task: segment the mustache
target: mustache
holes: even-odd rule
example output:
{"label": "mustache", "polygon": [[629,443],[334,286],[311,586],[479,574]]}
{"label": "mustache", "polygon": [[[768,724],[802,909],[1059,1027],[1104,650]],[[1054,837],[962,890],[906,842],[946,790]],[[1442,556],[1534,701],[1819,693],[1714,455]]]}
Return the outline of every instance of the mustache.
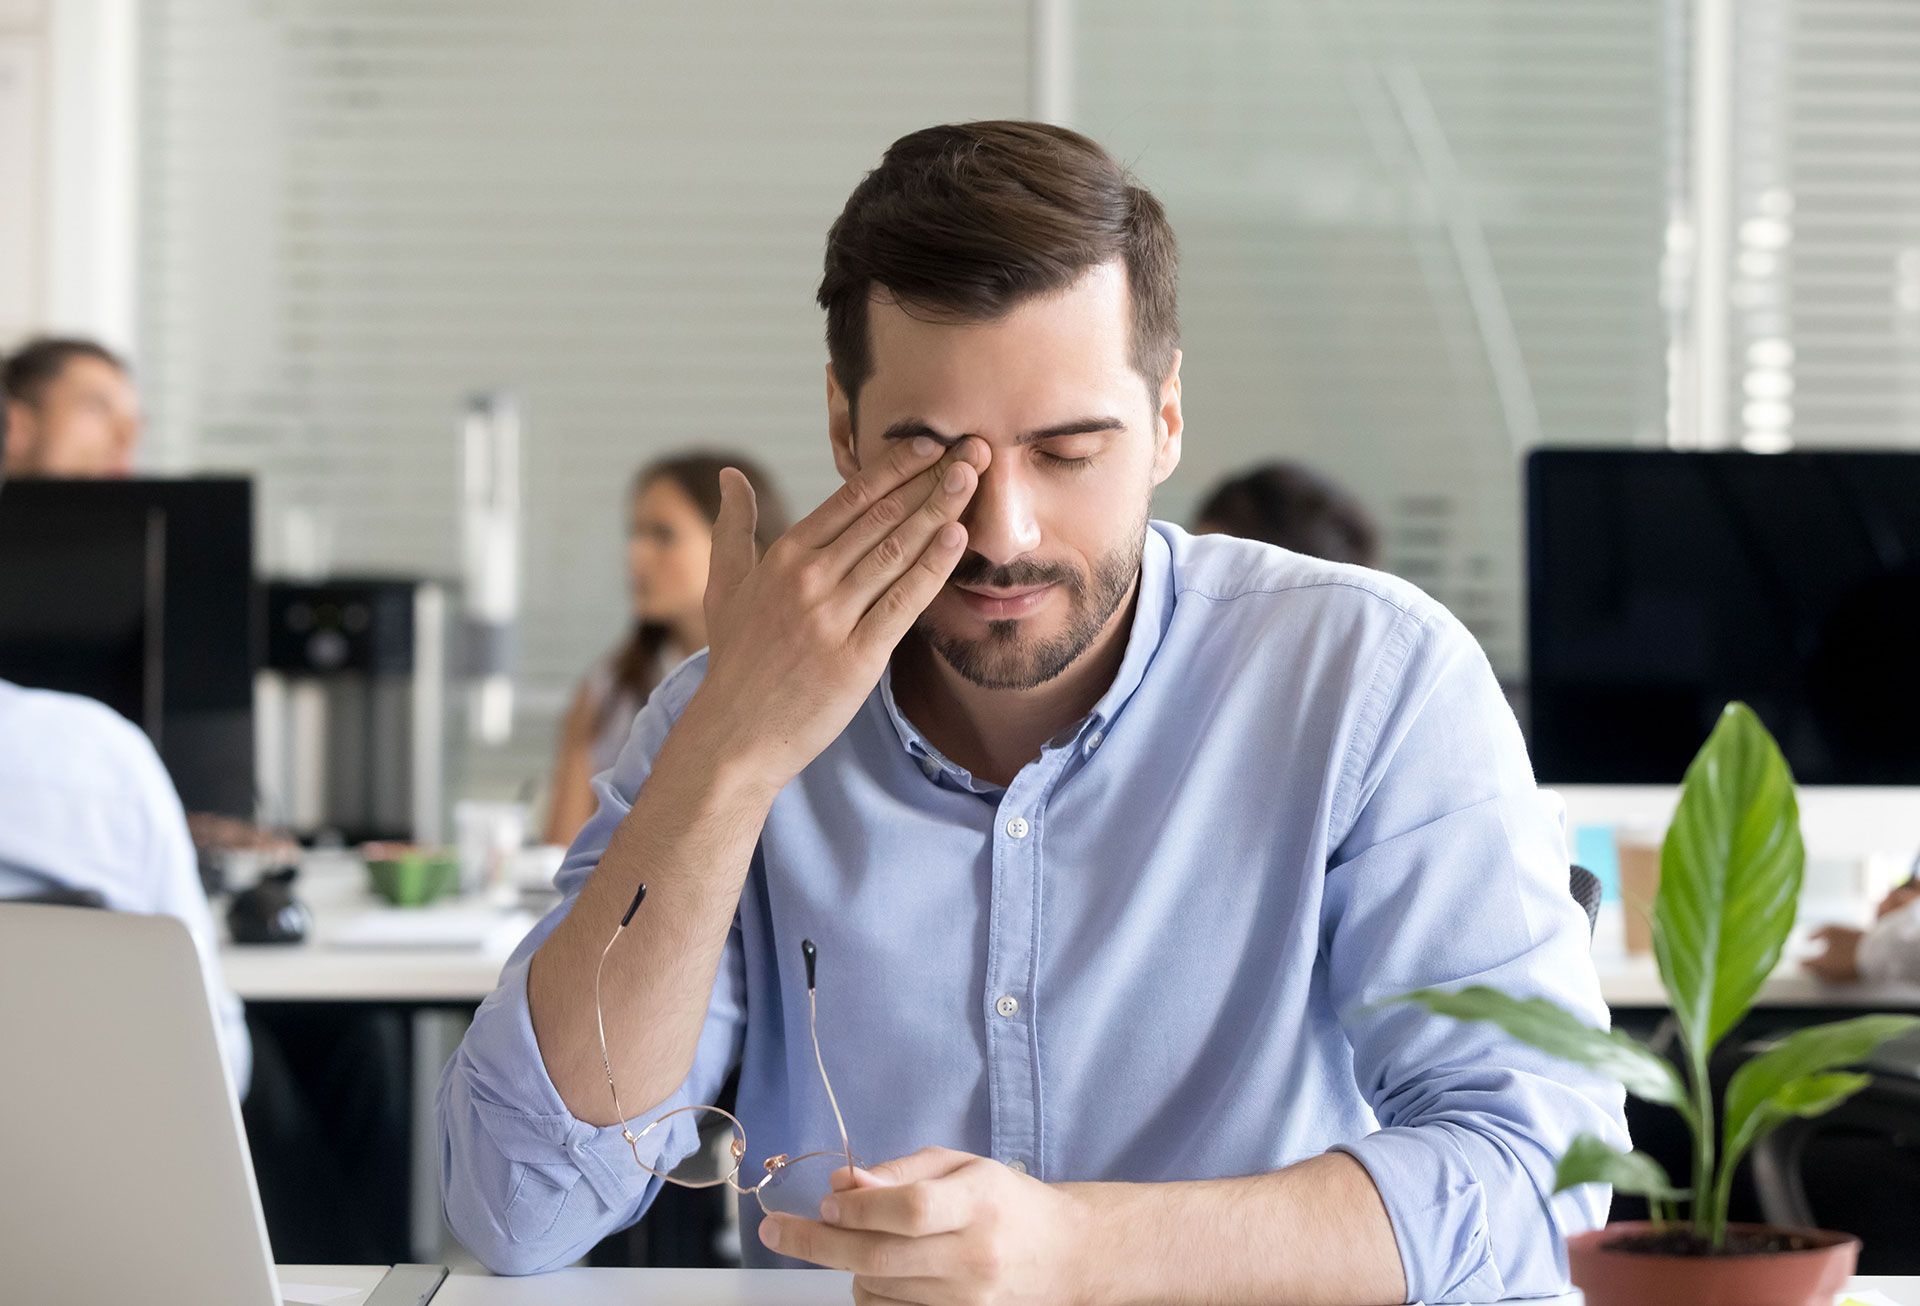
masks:
{"label": "mustache", "polygon": [[996,566],[977,553],[967,553],[950,575],[950,583],[974,587],[997,589],[1027,589],[1052,584],[1063,584],[1074,590],[1080,588],[1080,574],[1069,568],[1026,560],[1016,560],[1007,564]]}

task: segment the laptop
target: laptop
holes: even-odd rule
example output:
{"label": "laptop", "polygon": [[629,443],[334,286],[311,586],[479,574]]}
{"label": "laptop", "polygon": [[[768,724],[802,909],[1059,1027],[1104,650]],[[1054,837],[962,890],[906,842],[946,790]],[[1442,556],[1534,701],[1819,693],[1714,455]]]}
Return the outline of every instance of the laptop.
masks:
{"label": "laptop", "polygon": [[177,919],[54,906],[0,904],[0,1218],[0,1295],[10,1301],[40,1303],[280,1306],[280,1295],[238,1106],[218,1050],[212,1008],[190,936]]}

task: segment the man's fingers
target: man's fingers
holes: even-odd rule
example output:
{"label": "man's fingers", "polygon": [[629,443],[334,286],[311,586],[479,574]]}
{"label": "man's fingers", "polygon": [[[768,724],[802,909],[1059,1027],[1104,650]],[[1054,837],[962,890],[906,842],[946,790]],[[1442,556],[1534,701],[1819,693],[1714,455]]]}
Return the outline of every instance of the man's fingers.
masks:
{"label": "man's fingers", "polygon": [[955,1232],[967,1226],[973,1218],[971,1194],[950,1176],[852,1189],[836,1193],[821,1206],[823,1221],[840,1228],[916,1237]]}
{"label": "man's fingers", "polygon": [[888,649],[894,648],[938,594],[963,555],[967,532],[957,521],[943,525],[910,568],[880,595],[855,626],[853,643]]}
{"label": "man's fingers", "polygon": [[882,460],[860,471],[789,532],[789,538],[809,548],[825,548],[879,501],[911,478],[934,464],[941,455],[942,445],[929,437],[921,436],[909,441],[902,441]]}
{"label": "man's fingers", "polygon": [[717,604],[732,594],[756,563],[755,531],[757,526],[757,499],[750,481],[737,469],[729,467],[720,472],[722,503],[713,529],[709,579],[705,604],[710,619]]}
{"label": "man's fingers", "polygon": [[830,572],[839,577],[858,571],[891,536],[902,536],[917,549],[940,522],[957,517],[971,497],[977,476],[991,458],[986,442],[967,437],[932,465],[875,502],[826,547]]}
{"label": "man's fingers", "polygon": [[945,466],[941,478],[932,492],[904,521],[895,517],[891,533],[873,543],[860,557],[854,559],[842,582],[841,599],[855,614],[865,612],[882,593],[911,568],[944,526],[960,519],[977,486],[977,473],[969,464],[957,461]]}
{"label": "man's fingers", "polygon": [[913,1298],[903,1298],[886,1295],[869,1284],[909,1282],[932,1282],[919,1280],[910,1281],[868,1280],[856,1277],[852,1286],[855,1306],[924,1306],[931,1301],[931,1297]]}
{"label": "man's fingers", "polygon": [[789,1215],[769,1215],[758,1226],[762,1242],[774,1252],[823,1267],[882,1277],[940,1277],[952,1269],[958,1255],[960,1237],[951,1233],[919,1238],[837,1228],[820,1222]]}
{"label": "man's fingers", "polygon": [[982,1159],[973,1154],[949,1148],[934,1146],[920,1149],[914,1153],[868,1168],[867,1172],[883,1184],[905,1184],[945,1177],[969,1164]]}
{"label": "man's fingers", "polygon": [[927,1306],[957,1299],[953,1284],[944,1280],[925,1278],[885,1278],[874,1276],[856,1276],[853,1282],[854,1301],[861,1304],[871,1303],[875,1306]]}

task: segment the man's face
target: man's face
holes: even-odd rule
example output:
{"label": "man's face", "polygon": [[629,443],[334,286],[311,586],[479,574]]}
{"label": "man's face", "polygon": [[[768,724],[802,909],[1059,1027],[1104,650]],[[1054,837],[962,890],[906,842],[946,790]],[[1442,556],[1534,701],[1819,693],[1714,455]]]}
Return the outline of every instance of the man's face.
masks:
{"label": "man's face", "polygon": [[42,476],[104,477],[129,475],[142,428],[137,394],[129,377],[116,367],[93,357],[70,357],[34,404],[14,399],[9,408],[10,424],[7,445],[9,471]]}
{"label": "man's face", "polygon": [[844,477],[884,457],[892,442],[925,434],[950,444],[969,434],[988,444],[992,456],[962,521],[968,531],[967,553],[915,627],[954,670],[984,688],[1027,689],[1048,682],[1072,664],[1109,627],[1138,574],[1151,493],[1177,467],[1182,443],[1178,361],[1162,384],[1149,388],[1130,361],[1130,302],[1123,264],[1095,268],[1068,290],[1021,304],[1002,319],[984,323],[928,322],[879,297],[869,304],[869,338],[874,371],[858,395],[858,431],[852,429],[846,397],[829,372],[829,415],[836,462]]}

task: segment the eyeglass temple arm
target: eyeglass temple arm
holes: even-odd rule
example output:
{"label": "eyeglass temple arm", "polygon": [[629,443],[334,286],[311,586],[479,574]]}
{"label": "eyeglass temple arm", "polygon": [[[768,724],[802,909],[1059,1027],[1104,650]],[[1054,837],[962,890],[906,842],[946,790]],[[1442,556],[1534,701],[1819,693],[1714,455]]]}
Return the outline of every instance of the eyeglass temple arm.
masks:
{"label": "eyeglass temple arm", "polygon": [[824,1064],[817,1029],[817,949],[812,940],[803,938],[802,949],[806,971],[809,1006],[809,1029],[817,1066],[839,1129],[848,1168],[850,1173],[855,1167],[850,1141],[840,1106]]}
{"label": "eyeglass temple arm", "polygon": [[606,959],[614,944],[632,920],[647,893],[647,885],[643,882],[638,887],[618,926],[603,949],[596,967],[594,986],[596,1021],[602,1063],[616,1115],[621,1123],[623,1136],[630,1145],[636,1141],[629,1128],[626,1115],[620,1101],[611,1068],[604,1023],[603,1005],[601,999],[601,980]]}

